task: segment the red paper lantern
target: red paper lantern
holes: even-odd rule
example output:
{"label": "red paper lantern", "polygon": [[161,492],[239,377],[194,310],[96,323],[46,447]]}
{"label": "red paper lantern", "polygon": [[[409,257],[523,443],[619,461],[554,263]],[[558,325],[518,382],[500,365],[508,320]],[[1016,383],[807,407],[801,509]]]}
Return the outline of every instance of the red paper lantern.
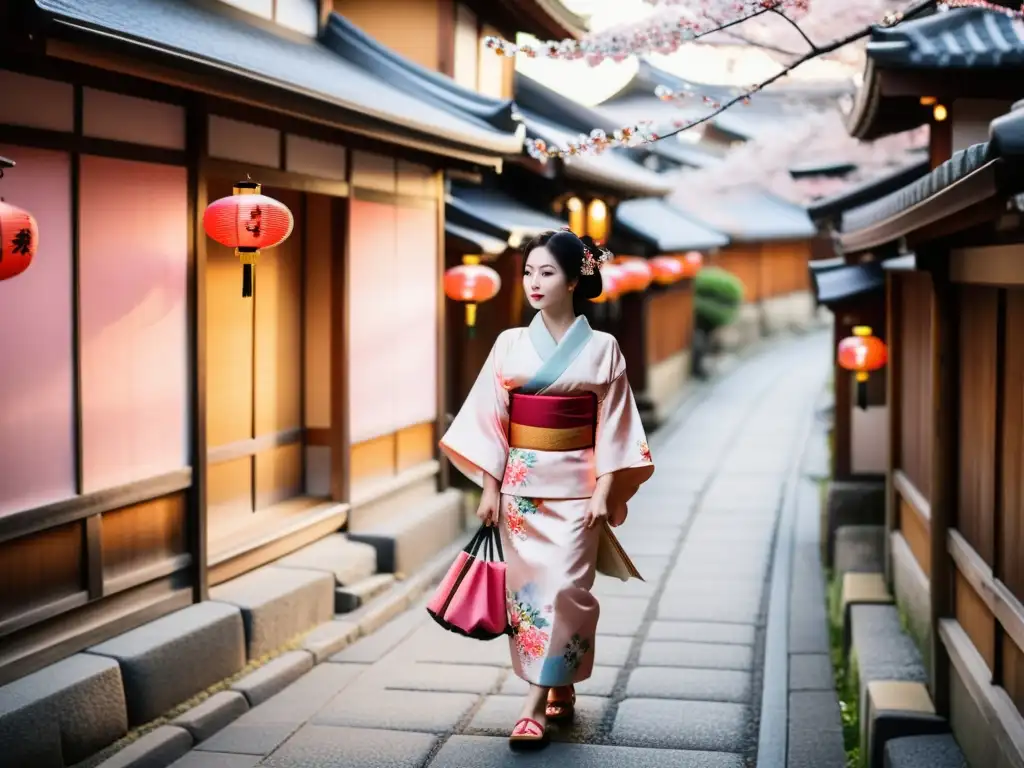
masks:
{"label": "red paper lantern", "polygon": [[5,280],[19,275],[30,266],[38,245],[38,229],[34,216],[23,210],[0,200],[0,280]]}
{"label": "red paper lantern", "polygon": [[646,259],[631,257],[621,258],[617,263],[622,270],[625,276],[623,281],[622,292],[633,291],[645,291],[653,279],[653,272]]}
{"label": "red paper lantern", "polygon": [[703,266],[703,255],[697,251],[691,251],[678,258],[683,268],[683,278],[694,278]]}
{"label": "red paper lantern", "polygon": [[602,293],[598,296],[591,300],[596,303],[604,303],[608,301],[617,299],[624,289],[624,284],[628,279],[623,267],[615,264],[606,264],[600,268],[602,279]]}
{"label": "red paper lantern", "polygon": [[446,296],[453,300],[466,302],[466,323],[471,338],[475,333],[475,328],[477,304],[491,299],[500,291],[501,281],[499,274],[491,268],[480,264],[480,256],[463,256],[463,264],[449,269],[444,276],[444,288]]}
{"label": "red paper lantern", "polygon": [[277,246],[289,237],[294,225],[294,219],[288,208],[279,201],[261,194],[261,184],[246,180],[235,185],[231,196],[219,199],[208,205],[203,215],[203,225],[207,235],[222,245],[234,249],[243,266],[243,278],[242,297],[252,296],[253,284],[253,272],[260,250]]}
{"label": "red paper lantern", "polygon": [[838,362],[843,369],[856,372],[858,406],[862,409],[867,409],[867,390],[866,386],[870,372],[880,370],[887,362],[887,347],[882,340],[872,335],[872,329],[867,326],[855,326],[853,330],[853,336],[845,338],[839,343],[837,352]]}
{"label": "red paper lantern", "polygon": [[676,282],[683,278],[683,267],[680,261],[671,257],[663,256],[652,258],[650,264],[653,274],[654,281],[660,285],[668,285]]}

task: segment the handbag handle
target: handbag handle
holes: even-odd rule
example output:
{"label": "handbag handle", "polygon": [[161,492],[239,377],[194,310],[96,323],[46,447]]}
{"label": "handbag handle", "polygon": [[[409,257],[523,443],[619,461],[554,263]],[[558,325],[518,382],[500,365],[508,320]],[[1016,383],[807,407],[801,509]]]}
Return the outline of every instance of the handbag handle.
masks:
{"label": "handbag handle", "polygon": [[495,550],[497,554],[497,562],[504,562],[503,548],[501,543],[500,534],[496,527],[482,525],[477,532],[463,550],[472,557],[482,556],[484,560],[495,561]]}

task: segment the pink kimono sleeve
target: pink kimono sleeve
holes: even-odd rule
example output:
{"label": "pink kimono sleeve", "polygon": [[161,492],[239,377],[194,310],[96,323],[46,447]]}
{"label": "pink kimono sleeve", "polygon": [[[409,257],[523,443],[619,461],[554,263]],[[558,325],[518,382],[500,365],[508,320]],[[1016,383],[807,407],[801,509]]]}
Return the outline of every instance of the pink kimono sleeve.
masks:
{"label": "pink kimono sleeve", "polygon": [[479,486],[483,485],[485,472],[500,482],[504,475],[509,449],[507,437],[508,413],[508,392],[503,388],[500,366],[507,344],[507,338],[503,333],[496,341],[464,403],[440,443],[440,448],[455,467],[464,475]]}
{"label": "pink kimono sleeve", "polygon": [[654,466],[635,400],[626,375],[624,361],[618,352],[614,370],[616,374],[608,385],[604,396],[599,405],[595,452],[596,474],[598,478],[611,473],[615,473],[609,497],[610,516],[614,524],[621,523],[625,516],[625,505],[643,483],[651,477],[654,471]]}

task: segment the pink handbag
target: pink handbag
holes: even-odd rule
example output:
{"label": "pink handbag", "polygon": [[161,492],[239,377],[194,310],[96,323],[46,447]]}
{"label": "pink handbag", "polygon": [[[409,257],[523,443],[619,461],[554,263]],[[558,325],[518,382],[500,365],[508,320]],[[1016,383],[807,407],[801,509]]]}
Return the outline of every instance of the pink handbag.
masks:
{"label": "pink handbag", "polygon": [[483,526],[456,559],[439,586],[427,607],[428,613],[445,629],[474,639],[489,640],[510,633],[506,595],[506,572],[499,532],[495,527]]}

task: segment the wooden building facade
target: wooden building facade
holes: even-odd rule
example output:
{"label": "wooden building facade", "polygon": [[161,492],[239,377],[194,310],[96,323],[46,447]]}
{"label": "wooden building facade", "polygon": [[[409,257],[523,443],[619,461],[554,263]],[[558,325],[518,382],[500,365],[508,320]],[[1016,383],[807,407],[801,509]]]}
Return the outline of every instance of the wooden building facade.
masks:
{"label": "wooden building facade", "polygon": [[[37,216],[41,249],[27,272],[1,284],[5,406],[0,422],[0,684],[207,596],[209,588],[340,529],[367,534],[398,525],[411,509],[433,508],[455,536],[462,512],[448,497],[435,443],[443,424],[445,306],[439,278],[444,267],[444,170],[493,171],[521,148],[521,137],[379,73],[406,63],[360,46],[360,32],[323,2],[286,0],[250,12],[219,2],[174,5],[145,0],[127,17],[113,0],[75,6],[48,0],[8,3],[0,16],[0,154],[17,162],[0,183],[6,199]],[[238,259],[202,232],[204,207],[249,176],[291,209],[296,227],[284,245],[260,255],[253,298],[242,299]]]}
{"label": "wooden building facade", "polygon": [[[889,578],[929,665],[929,689],[939,715],[946,717],[971,766],[1024,766],[1024,587],[1020,579],[1022,540],[1021,448],[1024,430],[1020,377],[1024,354],[1017,331],[1024,309],[1024,233],[1019,194],[1024,190],[1024,114],[1010,109],[1019,92],[1024,49],[1009,17],[988,10],[956,10],[875,32],[877,47],[868,46],[869,59],[878,56],[860,102],[872,101],[871,114],[854,112],[854,131],[875,136],[921,119],[932,120],[931,173],[879,199],[844,213],[840,243],[845,253],[886,259],[889,432],[887,508]],[[965,34],[979,41],[969,61],[948,42]],[[1006,113],[979,129],[978,122],[998,105]],[[914,59],[915,69],[909,73],[892,52]],[[987,98],[984,111],[974,99]]]}

